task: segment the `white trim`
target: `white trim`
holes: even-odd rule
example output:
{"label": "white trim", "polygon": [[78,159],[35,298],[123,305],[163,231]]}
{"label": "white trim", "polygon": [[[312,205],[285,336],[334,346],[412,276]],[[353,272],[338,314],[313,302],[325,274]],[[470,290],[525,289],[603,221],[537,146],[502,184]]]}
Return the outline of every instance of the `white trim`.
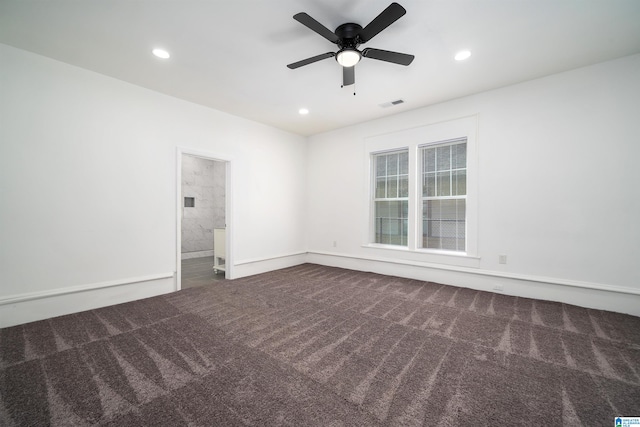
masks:
{"label": "white trim", "polygon": [[387,244],[371,243],[361,245],[362,248],[394,250],[396,251],[423,254],[431,256],[438,256],[451,257],[451,259],[467,259],[480,260],[482,257],[468,255],[466,252],[462,252],[442,250],[419,248],[413,250],[404,246]]}
{"label": "white trim", "polygon": [[288,257],[305,255],[309,253],[305,251],[297,252],[266,257],[250,259],[238,261],[234,264],[237,266],[255,263],[270,261],[282,258],[286,258]]}
{"label": "white trim", "polygon": [[8,327],[70,314],[81,312],[152,297],[173,292],[175,287],[175,278],[172,273],[167,273],[112,281],[88,285],[74,286],[66,288],[11,296],[2,300],[0,307],[0,328]]}
{"label": "white trim", "polygon": [[420,148],[430,144],[446,143],[466,138],[467,148],[467,184],[466,207],[467,211],[466,232],[466,254],[473,257],[479,255],[479,227],[478,188],[477,181],[479,177],[478,162],[478,115],[474,114],[458,118],[419,126],[378,135],[364,137],[364,170],[366,174],[363,205],[366,209],[366,215],[362,222],[362,246],[367,246],[373,242],[374,217],[373,212],[373,178],[372,156],[376,154],[396,151],[409,148],[409,185],[408,242],[407,249],[428,256],[424,249],[419,247],[417,240],[420,220],[418,213],[422,199],[419,183],[421,181],[418,155]]}
{"label": "white trim", "polygon": [[236,278],[233,260],[235,259],[235,244],[234,246],[235,239],[233,238],[235,229],[234,224],[234,207],[234,194],[232,190],[233,186],[233,170],[235,163],[233,162],[231,157],[226,157],[225,194],[225,237],[226,235],[225,248],[226,263],[225,272],[225,278],[230,279]]}
{"label": "white trim", "polygon": [[250,276],[290,267],[306,263],[307,262],[308,252],[296,252],[298,253],[285,254],[277,256],[257,259],[246,260],[236,263],[236,278]]}
{"label": "white trim", "polygon": [[640,289],[579,281],[575,280],[555,278],[548,277],[509,273],[458,266],[447,265],[428,262],[424,262],[401,259],[357,256],[345,254],[339,254],[320,251],[309,251],[309,255],[317,255],[358,260],[419,267],[450,271],[478,275],[546,284],[588,289],[634,295],[640,295]]}
{"label": "white trim", "polygon": [[0,298],[0,306],[39,299],[59,296],[74,293],[90,291],[144,282],[170,278],[175,277],[173,272],[167,273],[143,276],[139,277],[115,280],[91,284],[85,285],[80,285],[50,290],[12,295],[6,297]]}

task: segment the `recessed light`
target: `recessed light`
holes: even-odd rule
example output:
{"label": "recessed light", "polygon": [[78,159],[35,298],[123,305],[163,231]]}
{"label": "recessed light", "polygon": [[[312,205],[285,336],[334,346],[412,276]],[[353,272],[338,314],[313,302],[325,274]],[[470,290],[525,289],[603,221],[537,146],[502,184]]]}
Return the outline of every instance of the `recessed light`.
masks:
{"label": "recessed light", "polygon": [[170,58],[170,55],[166,50],[157,48],[155,49],[153,49],[152,52],[155,56],[159,58],[166,59]]}
{"label": "recessed light", "polygon": [[468,50],[464,50],[457,53],[454,58],[457,61],[462,61],[467,59],[471,56],[471,52]]}
{"label": "recessed light", "polygon": [[300,108],[299,111],[298,111],[300,115],[305,115],[309,114],[309,110],[306,108]]}

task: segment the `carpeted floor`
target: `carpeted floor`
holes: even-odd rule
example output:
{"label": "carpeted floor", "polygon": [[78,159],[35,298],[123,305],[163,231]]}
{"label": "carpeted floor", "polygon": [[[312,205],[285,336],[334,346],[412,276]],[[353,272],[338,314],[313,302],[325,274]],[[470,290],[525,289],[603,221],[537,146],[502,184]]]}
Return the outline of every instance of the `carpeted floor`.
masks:
{"label": "carpeted floor", "polygon": [[362,272],[306,264],[292,268],[231,281],[223,281],[162,296],[0,330],[0,426],[90,425],[119,426],[245,425],[266,426],[455,426],[459,425],[612,426],[614,416],[640,416],[640,318],[562,304],[501,295]]}

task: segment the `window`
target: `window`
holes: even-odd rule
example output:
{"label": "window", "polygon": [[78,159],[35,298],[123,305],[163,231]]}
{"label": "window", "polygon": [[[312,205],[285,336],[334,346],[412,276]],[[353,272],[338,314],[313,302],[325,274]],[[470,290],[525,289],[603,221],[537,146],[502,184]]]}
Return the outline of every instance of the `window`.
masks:
{"label": "window", "polygon": [[366,168],[366,180],[370,189],[364,196],[363,203],[362,246],[376,252],[382,257],[401,258],[405,262],[444,264],[472,267],[479,266],[478,248],[477,135],[477,117],[473,115],[365,138]]}
{"label": "window", "polygon": [[466,210],[467,178],[466,139],[424,146],[420,148],[421,159],[422,189],[422,237],[421,244],[422,248],[465,252],[466,248]]}
{"label": "window", "polygon": [[374,225],[375,243],[407,246],[408,228],[408,182],[409,178],[408,167],[408,150],[403,150],[386,153],[373,154],[374,176],[374,189],[373,193],[374,215]]}

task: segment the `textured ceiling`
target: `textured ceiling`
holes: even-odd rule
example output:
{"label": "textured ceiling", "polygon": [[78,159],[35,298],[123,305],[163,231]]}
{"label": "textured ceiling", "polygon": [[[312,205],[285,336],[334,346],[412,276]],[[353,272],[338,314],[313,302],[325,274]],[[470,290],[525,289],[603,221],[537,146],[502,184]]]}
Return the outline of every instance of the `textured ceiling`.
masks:
{"label": "textured ceiling", "polygon": [[[636,0],[399,0],[408,13],[364,46],[415,54],[415,61],[408,67],[364,58],[356,68],[356,97],[352,86],[341,89],[341,67],[331,58],[292,71],[285,64],[336,49],[334,45],[291,18],[295,13],[305,12],[332,30],[345,21],[366,25],[391,3],[377,0],[236,0],[230,1],[176,0],[110,0],[106,1],[34,0],[1,0],[0,5],[0,42],[120,79],[144,87],[299,134],[310,135],[479,92],[640,52],[640,1]],[[159,60],[150,54],[151,49],[160,45],[172,53],[170,60]],[[452,60],[455,53],[461,49],[471,49],[472,57],[463,63]],[[401,98],[405,103],[384,109],[380,104]],[[307,117],[297,114],[301,106],[311,110]]]}

